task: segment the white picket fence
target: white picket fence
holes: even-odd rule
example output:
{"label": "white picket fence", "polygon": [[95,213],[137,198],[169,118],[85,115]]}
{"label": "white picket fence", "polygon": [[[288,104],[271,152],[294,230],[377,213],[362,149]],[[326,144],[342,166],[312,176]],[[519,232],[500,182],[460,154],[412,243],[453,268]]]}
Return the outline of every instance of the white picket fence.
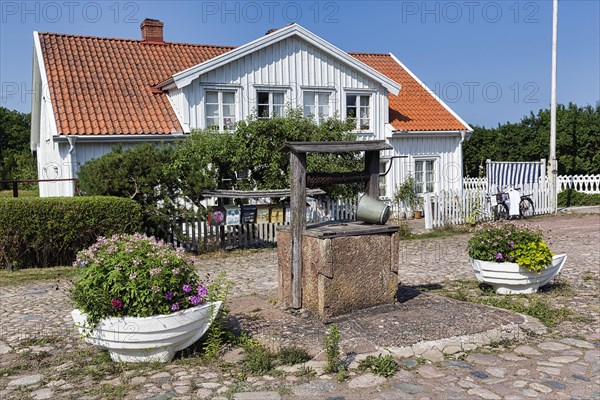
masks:
{"label": "white picket fence", "polygon": [[[488,196],[487,186],[477,189],[466,189],[462,191],[448,191],[432,194],[425,195],[424,209],[426,229],[456,225],[469,224],[494,219],[493,208],[497,203],[494,194],[499,191],[494,184]],[[536,215],[546,214],[551,212],[548,181],[540,183],[524,185],[521,189],[521,194],[529,196],[533,202]]]}
{"label": "white picket fence", "polygon": [[[598,175],[562,175],[557,177],[557,194],[568,189],[572,189],[579,192],[591,194],[600,193],[600,174]],[[487,191],[488,186],[487,178],[474,178],[468,177],[463,179],[463,186],[464,190],[480,190]]]}
{"label": "white picket fence", "polygon": [[578,175],[558,176],[558,193],[568,189],[572,189],[578,192],[586,193],[591,194],[595,194],[600,193],[600,174],[598,175]]}
{"label": "white picket fence", "polygon": [[[273,246],[277,241],[277,227],[289,224],[289,222],[277,223],[245,224],[221,226],[210,226],[208,222],[197,217],[194,212],[188,212],[187,215],[178,216],[172,219],[168,241],[187,250],[196,252],[216,248],[224,249]],[[332,199],[328,198],[318,199],[310,198],[306,201],[309,205],[307,213],[307,221],[311,223],[335,220],[355,220],[358,198],[344,199]],[[194,206],[181,200],[180,205],[185,204],[185,209],[198,211]]]}

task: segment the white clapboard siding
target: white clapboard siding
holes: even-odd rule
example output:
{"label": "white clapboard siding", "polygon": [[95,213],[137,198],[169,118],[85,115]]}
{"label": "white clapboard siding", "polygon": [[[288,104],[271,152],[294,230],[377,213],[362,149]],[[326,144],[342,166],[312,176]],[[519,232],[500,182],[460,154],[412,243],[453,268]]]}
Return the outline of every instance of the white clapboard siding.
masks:
{"label": "white clapboard siding", "polygon": [[285,103],[295,108],[303,106],[303,90],[317,89],[330,94],[330,108],[332,116],[336,114],[345,117],[345,97],[347,93],[362,93],[371,95],[371,115],[373,132],[381,136],[374,139],[384,139],[384,126],[388,115],[387,91],[381,84],[365,76],[356,70],[338,61],[325,52],[296,37],[291,37],[261,49],[202,75],[179,91],[168,94],[172,105],[184,123],[189,124],[190,129],[205,128],[205,112],[204,91],[218,89],[235,90],[237,94],[237,120],[244,120],[256,110],[256,91],[260,89],[267,90],[276,90],[285,92]]}

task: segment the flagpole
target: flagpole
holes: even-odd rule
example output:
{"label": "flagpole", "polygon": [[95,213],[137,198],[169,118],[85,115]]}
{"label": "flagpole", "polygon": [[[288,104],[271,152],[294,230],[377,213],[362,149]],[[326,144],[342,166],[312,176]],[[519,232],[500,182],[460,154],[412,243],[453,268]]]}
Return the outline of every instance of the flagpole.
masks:
{"label": "flagpole", "polygon": [[557,39],[558,17],[558,0],[553,0],[553,17],[552,40],[552,56],[551,89],[551,103],[550,142],[549,171],[550,199],[551,212],[555,213],[557,210],[557,171],[556,146],[556,98],[557,76]]}

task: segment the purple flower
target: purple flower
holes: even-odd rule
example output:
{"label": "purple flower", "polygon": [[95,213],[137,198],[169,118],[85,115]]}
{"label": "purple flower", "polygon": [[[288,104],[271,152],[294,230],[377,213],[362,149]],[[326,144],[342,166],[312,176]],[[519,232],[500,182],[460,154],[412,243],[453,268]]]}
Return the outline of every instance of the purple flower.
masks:
{"label": "purple flower", "polygon": [[182,290],[186,293],[192,292],[190,291],[192,290],[190,285],[188,284],[184,284],[182,288]]}
{"label": "purple flower", "polygon": [[166,296],[167,300],[169,300],[169,301],[173,299],[174,295],[173,292],[167,292],[165,296]]}
{"label": "purple flower", "polygon": [[179,308],[179,303],[173,303],[171,307],[172,312],[173,311],[177,311]]}
{"label": "purple flower", "polygon": [[555,242],[551,239],[549,241],[550,246],[551,245]]}
{"label": "purple flower", "polygon": [[496,260],[502,260],[503,258],[502,252],[501,254],[500,252],[495,255]]}
{"label": "purple flower", "polygon": [[513,248],[515,244],[513,241],[511,241],[508,243],[511,248]]}
{"label": "purple flower", "polygon": [[199,304],[201,301],[201,297],[199,296],[189,296],[188,299],[189,302],[195,306]]}
{"label": "purple flower", "polygon": [[113,308],[118,309],[116,310],[121,310],[123,306],[123,304],[120,300],[114,299],[111,302]]}
{"label": "purple flower", "polygon": [[202,285],[199,285],[197,291],[199,297],[202,298],[209,293],[206,287]]}

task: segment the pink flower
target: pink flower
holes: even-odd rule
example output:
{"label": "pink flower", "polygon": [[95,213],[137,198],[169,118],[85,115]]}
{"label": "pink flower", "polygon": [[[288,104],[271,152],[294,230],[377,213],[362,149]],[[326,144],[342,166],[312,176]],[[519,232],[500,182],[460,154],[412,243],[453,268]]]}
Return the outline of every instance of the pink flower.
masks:
{"label": "pink flower", "polygon": [[123,306],[123,304],[120,300],[114,299],[111,302],[112,307],[118,310],[121,310]]}

